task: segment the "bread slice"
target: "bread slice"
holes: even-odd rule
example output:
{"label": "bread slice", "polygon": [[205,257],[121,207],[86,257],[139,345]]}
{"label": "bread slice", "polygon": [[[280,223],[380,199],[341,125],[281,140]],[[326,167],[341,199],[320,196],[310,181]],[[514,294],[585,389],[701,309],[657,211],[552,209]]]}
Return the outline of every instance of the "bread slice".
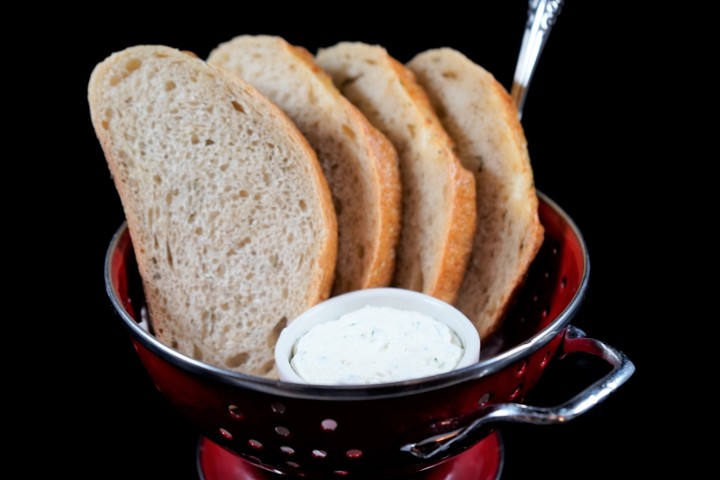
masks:
{"label": "bread slice", "polygon": [[292,46],[280,37],[244,35],[220,45],[210,53],[208,63],[224,68],[242,77],[279,106],[295,123],[316,151],[331,189],[338,220],[338,256],[333,295],[366,288],[389,286],[394,270],[395,250],[400,230],[400,208],[401,204],[400,177],[397,155],[390,141],[370,124],[366,118],[333,86],[332,81],[314,62],[311,54],[304,49]]}
{"label": "bread slice", "polygon": [[277,107],[248,84],[183,52],[163,46],[136,46],[114,54],[96,66],[89,81],[89,101],[92,121],[124,208],[154,331],[160,340],[183,353],[210,364],[252,375],[270,375],[274,365],[273,347],[281,329],[297,315],[328,296],[335,264],[337,242],[336,221],[329,190],[314,152],[292,122]]}
{"label": "bread slice", "polygon": [[443,48],[423,52],[407,63],[427,92],[445,128],[453,139],[464,166],[474,172],[477,188],[477,202],[478,222],[471,259],[455,305],[474,322],[483,339],[487,339],[499,326],[505,313],[543,241],[543,228],[538,219],[538,203],[525,136],[517,114],[517,109],[505,89],[485,70],[454,49]]}
{"label": "bread slice", "polygon": [[392,141],[399,155],[403,194],[402,226],[394,282],[395,286],[423,292],[449,302],[455,301],[466,267],[476,223],[475,188],[473,175],[463,168],[454,152],[452,143],[433,111],[426,95],[416,82],[412,73],[388,55],[384,48],[360,43],[341,43],[333,47],[320,50],[316,57],[318,64],[328,72],[344,95],[362,111],[374,125]]}

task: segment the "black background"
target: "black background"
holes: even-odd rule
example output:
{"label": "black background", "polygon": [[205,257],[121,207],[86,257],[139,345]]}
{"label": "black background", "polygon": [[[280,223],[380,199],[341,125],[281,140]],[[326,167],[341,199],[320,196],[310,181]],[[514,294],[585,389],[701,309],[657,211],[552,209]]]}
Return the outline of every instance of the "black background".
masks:
{"label": "black background", "polygon": [[[124,216],[89,118],[86,96],[87,82],[93,67],[113,52],[136,44],[163,44],[192,51],[205,58],[214,46],[239,34],[272,33],[312,50],[348,39],[380,44],[403,63],[422,50],[442,46],[455,47],[491,72],[509,89],[527,14],[524,0],[474,3],[472,12],[456,5],[392,15],[379,9],[340,4],[331,9],[302,5],[295,9],[268,4],[264,12],[253,12],[240,5],[210,10],[210,3],[166,17],[121,10],[86,21],[68,38],[56,38],[65,64],[47,71],[47,79],[61,75],[66,82],[56,97],[65,110],[57,117],[68,131],[60,146],[73,153],[70,159],[49,159],[48,181],[55,196],[53,208],[41,215],[63,242],[44,241],[61,249],[50,264],[52,273],[71,273],[72,281],[52,276],[59,297],[51,307],[67,312],[57,330],[48,329],[56,353],[46,357],[51,379],[61,367],[63,387],[36,395],[35,417],[45,428],[42,444],[61,454],[52,471],[102,479],[108,471],[126,478],[196,478],[194,460],[197,434],[154,389],[130,346],[129,338],[105,295],[102,272],[105,249]],[[645,139],[637,131],[639,113],[630,83],[643,82],[642,53],[647,48],[645,36],[636,34],[642,12],[604,13],[589,2],[571,0],[565,5],[536,70],[525,107],[523,120],[538,189],[557,202],[577,223],[588,245],[592,266],[589,293],[573,324],[626,353],[637,366],[637,373],[611,397],[580,418],[561,426],[510,425],[503,429],[506,462],[502,479],[545,478],[565,479],[634,476],[647,470],[657,452],[651,444],[660,440],[645,430],[647,394],[653,387],[654,354],[646,334],[651,321],[646,298],[638,294],[638,284],[646,282],[652,258],[646,253],[647,233],[653,226],[651,200],[637,189],[650,162]],[[581,362],[575,367],[558,367],[528,400],[543,404],[557,402],[595,378],[596,370]],[[61,420],[47,436],[47,417]],[[38,444],[38,432],[29,428],[29,441]],[[50,404],[62,412],[49,413]]]}

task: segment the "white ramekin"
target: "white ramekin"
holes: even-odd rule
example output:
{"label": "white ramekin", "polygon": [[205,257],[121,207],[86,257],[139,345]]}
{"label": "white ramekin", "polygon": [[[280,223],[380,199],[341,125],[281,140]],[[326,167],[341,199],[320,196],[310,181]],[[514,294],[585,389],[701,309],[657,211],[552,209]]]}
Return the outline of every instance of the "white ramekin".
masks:
{"label": "white ramekin", "polygon": [[420,312],[446,324],[457,336],[462,343],[464,352],[455,369],[466,367],[479,361],[480,349],[480,340],[477,330],[469,319],[452,305],[425,294],[400,288],[375,288],[355,291],[333,297],[309,309],[293,320],[282,330],[275,347],[275,360],[279,378],[283,381],[298,383],[307,383],[295,372],[290,363],[296,341],[317,324],[337,319],[345,313],[367,306],[384,306]]}

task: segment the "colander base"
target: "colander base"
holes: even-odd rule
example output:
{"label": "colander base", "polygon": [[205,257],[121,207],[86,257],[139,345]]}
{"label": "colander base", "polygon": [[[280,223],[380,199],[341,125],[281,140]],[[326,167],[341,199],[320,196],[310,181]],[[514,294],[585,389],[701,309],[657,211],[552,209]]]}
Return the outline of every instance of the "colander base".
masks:
{"label": "colander base", "polygon": [[[504,446],[499,432],[493,432],[466,451],[443,463],[427,470],[403,477],[408,480],[443,480],[460,478],[470,480],[499,480],[502,471],[504,458]],[[200,480],[262,480],[282,478],[286,477],[262,469],[255,466],[206,438],[202,437],[199,442],[197,453],[197,464]]]}

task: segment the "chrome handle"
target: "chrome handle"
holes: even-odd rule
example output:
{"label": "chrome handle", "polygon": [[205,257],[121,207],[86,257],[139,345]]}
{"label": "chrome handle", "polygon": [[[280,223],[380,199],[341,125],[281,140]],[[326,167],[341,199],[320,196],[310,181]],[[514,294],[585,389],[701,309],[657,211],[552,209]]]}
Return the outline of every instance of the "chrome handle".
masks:
{"label": "chrome handle", "polygon": [[521,118],[527,92],[538,59],[546,43],[552,27],[562,8],[563,0],[529,0],[528,16],[519,54],[511,90],[511,95],[517,107],[519,117]]}
{"label": "chrome handle", "polygon": [[[404,445],[400,449],[422,459],[429,459],[441,456],[452,448],[469,445],[482,438],[487,432],[489,426],[496,422],[514,422],[541,425],[565,423],[584,413],[602,401],[628,380],[635,370],[634,364],[621,352],[598,340],[586,338],[583,332],[575,327],[569,326],[566,330],[561,353],[561,357],[570,353],[581,352],[596,356],[612,365],[613,369],[606,375],[564,403],[553,407],[540,407],[514,403],[495,404],[464,417],[442,421],[430,426],[429,431],[437,431],[450,430],[428,437],[421,441]],[[457,428],[452,428],[457,425],[467,425]]]}

